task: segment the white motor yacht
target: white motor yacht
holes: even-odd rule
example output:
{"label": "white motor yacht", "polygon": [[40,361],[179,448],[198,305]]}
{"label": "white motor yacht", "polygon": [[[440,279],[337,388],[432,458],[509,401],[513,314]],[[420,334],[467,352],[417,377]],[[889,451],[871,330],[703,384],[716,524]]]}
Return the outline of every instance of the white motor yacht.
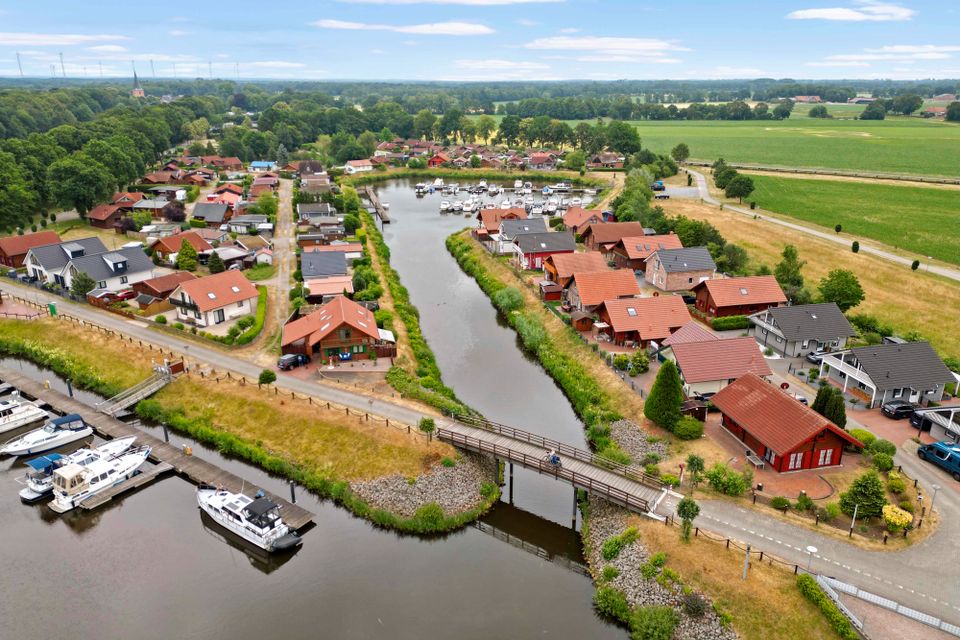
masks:
{"label": "white motor yacht", "polygon": [[53,472],[57,469],[72,464],[87,466],[95,461],[121,454],[132,446],[136,437],[131,436],[108,441],[93,449],[82,448],[67,456],[53,453],[27,461],[29,469],[24,477],[17,478],[17,482],[25,486],[18,494],[22,502],[29,504],[39,501],[53,490]]}
{"label": "white motor yacht", "polygon": [[197,505],[216,522],[231,532],[267,551],[274,552],[293,548],[301,544],[302,539],[283,522],[279,512],[279,505],[259,493],[256,498],[251,498],[243,494],[230,492],[201,484],[197,490]]}
{"label": "white motor yacht", "polygon": [[478,184],[478,188],[481,190],[486,190],[487,188],[487,181],[483,179],[481,179]]}
{"label": "white motor yacht", "polygon": [[509,199],[504,199],[500,204],[500,209],[505,210],[511,208],[511,203]]}
{"label": "white motor yacht", "polygon": [[580,197],[575,197],[570,200],[570,206],[574,206],[574,207],[582,205],[582,201]]}
{"label": "white motor yacht", "polygon": [[67,465],[54,470],[53,475],[53,500],[49,505],[52,510],[58,513],[64,513],[78,506],[82,501],[111,487],[134,475],[146,460],[151,450],[148,445],[128,450],[118,455],[100,458],[85,466],[74,464]]}
{"label": "white motor yacht", "polygon": [[444,182],[443,178],[436,178],[434,181],[433,186],[436,188],[441,188],[444,186]]}
{"label": "white motor yacht", "polygon": [[39,453],[53,449],[90,436],[93,432],[92,427],[85,423],[81,416],[76,413],[51,419],[42,427],[7,442],[0,449],[0,454],[19,456]]}
{"label": "white motor yacht", "polygon": [[48,416],[47,412],[41,409],[33,403],[19,399],[13,399],[0,402],[0,433],[8,432],[44,419]]}
{"label": "white motor yacht", "polygon": [[452,213],[461,213],[463,210],[464,204],[460,201],[454,201],[451,206]]}
{"label": "white motor yacht", "polygon": [[417,183],[415,186],[415,193],[418,195],[422,195],[426,193],[427,191],[427,185],[423,183]]}
{"label": "white motor yacht", "polygon": [[530,211],[531,215],[538,216],[542,216],[544,211],[542,206],[538,205],[534,205]]}
{"label": "white motor yacht", "polygon": [[451,207],[451,203],[447,200],[443,200],[440,204],[440,211],[448,211]]}
{"label": "white motor yacht", "polygon": [[514,182],[513,186],[514,190],[519,190],[523,188],[523,182],[518,179]]}

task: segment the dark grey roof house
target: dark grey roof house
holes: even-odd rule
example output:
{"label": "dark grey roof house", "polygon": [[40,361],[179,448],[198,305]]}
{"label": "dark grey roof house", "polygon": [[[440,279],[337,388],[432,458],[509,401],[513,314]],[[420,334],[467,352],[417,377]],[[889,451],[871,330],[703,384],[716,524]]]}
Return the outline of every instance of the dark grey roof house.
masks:
{"label": "dark grey roof house", "polygon": [[314,216],[337,216],[337,209],[328,203],[321,202],[319,203],[301,203],[297,205],[297,213],[300,220],[304,220]]}
{"label": "dark grey roof house", "polygon": [[500,231],[501,240],[508,242],[512,242],[515,238],[521,235],[535,233],[547,233],[547,228],[546,223],[544,218],[519,219],[506,219],[501,222]]}
{"label": "dark grey roof house", "polygon": [[809,353],[826,349],[831,351],[845,348],[847,339],[857,334],[837,305],[832,303],[771,307],[748,317],[755,327],[754,335],[758,343],[788,357],[804,356]]}
{"label": "dark grey roof house", "polygon": [[333,276],[347,275],[347,263],[345,254],[341,252],[322,252],[310,251],[301,254],[301,273],[304,281],[311,279],[320,279]]}
{"label": "dark grey roof house", "polygon": [[571,232],[543,232],[521,234],[515,237],[514,242],[517,254],[517,261],[522,269],[541,269],[545,260],[551,255],[575,252],[576,242]]}
{"label": "dark grey roof house", "polygon": [[80,273],[86,273],[97,283],[97,287],[107,289],[114,292],[129,288],[132,284],[151,278],[155,267],[151,260],[140,247],[130,247],[114,251],[85,255],[71,259],[64,269],[64,286],[68,288],[72,285],[73,278]]}
{"label": "dark grey roof house", "polygon": [[943,397],[945,385],[954,381],[954,376],[927,342],[909,342],[901,344],[892,343],[860,347],[825,355],[821,361],[821,374],[829,377],[842,387],[843,391],[862,398],[871,409],[891,400],[905,400],[925,405],[932,401],[940,401]]}
{"label": "dark grey roof house", "polygon": [[210,225],[214,225],[218,226],[224,222],[228,208],[227,204],[221,203],[206,203],[202,202],[195,205],[192,216],[194,219],[201,220]]}
{"label": "dark grey roof house", "polygon": [[715,270],[716,266],[706,247],[688,247],[690,248],[664,249],[658,250],[655,255],[659,258],[664,270],[668,273],[673,273],[695,271]]}
{"label": "dark grey roof house", "polygon": [[27,253],[24,264],[29,274],[37,278],[42,282],[64,286],[65,282],[62,273],[64,268],[71,259],[93,254],[106,252],[107,248],[98,237],[90,237],[54,244],[40,246],[31,248]]}

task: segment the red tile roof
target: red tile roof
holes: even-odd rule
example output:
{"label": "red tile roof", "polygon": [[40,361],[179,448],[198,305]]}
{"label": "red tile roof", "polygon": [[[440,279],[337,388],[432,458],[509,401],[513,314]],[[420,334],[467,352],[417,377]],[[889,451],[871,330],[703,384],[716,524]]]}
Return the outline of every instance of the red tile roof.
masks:
{"label": "red tile roof", "polygon": [[333,332],[342,325],[346,324],[375,339],[379,339],[379,334],[373,314],[366,308],[342,296],[337,297],[323,305],[316,311],[287,324],[283,328],[281,344],[285,346],[306,337],[310,344],[315,344]]}
{"label": "red tile roof", "polygon": [[345,244],[317,245],[309,245],[303,248],[303,252],[332,252],[355,253],[360,253],[363,249],[363,245],[360,243],[347,243]]}
{"label": "red tile roof", "polygon": [[622,246],[627,257],[632,260],[637,259],[644,260],[655,252],[660,249],[671,249],[684,248],[680,239],[676,234],[640,236],[629,236],[621,238],[617,244],[618,248]]}
{"label": "red tile roof", "polygon": [[748,373],[753,373],[760,376],[771,376],[772,372],[763,356],[755,339],[750,337],[735,338],[697,342],[684,342],[670,346],[684,380],[687,384],[711,381],[736,379]]}
{"label": "red tile roof", "polygon": [[111,202],[114,204],[120,204],[122,200],[124,204],[133,204],[142,200],[145,196],[145,194],[141,192],[120,192],[113,194]]}
{"label": "red tile roof", "polygon": [[658,297],[605,300],[601,306],[608,312],[613,330],[618,333],[632,331],[637,331],[641,340],[661,340],[691,321],[691,316],[682,298],[678,296],[658,296]]}
{"label": "red tile roof", "polygon": [[89,220],[102,221],[107,220],[119,210],[128,205],[125,203],[121,203],[117,204],[101,204],[90,210],[87,216]]}
{"label": "red tile roof", "polygon": [[563,223],[568,229],[577,230],[594,216],[597,220],[602,221],[602,211],[599,209],[586,209],[582,207],[569,207],[563,217]]}
{"label": "red tile roof", "polygon": [[752,374],[746,374],[717,393],[710,399],[713,405],[778,455],[785,455],[824,431],[829,430],[855,447],[863,444],[822,416],[775,386]]}
{"label": "red tile roof", "polygon": [[40,232],[28,234],[21,236],[18,235],[0,238],[0,253],[8,256],[25,255],[32,248],[45,245],[60,243],[61,241],[60,237],[55,231],[40,231]]}
{"label": "red tile roof", "polygon": [[201,312],[206,312],[249,299],[258,297],[258,292],[256,288],[240,271],[230,270],[219,273],[183,282],[178,288],[186,293],[194,302]]}
{"label": "red tile roof", "polygon": [[604,244],[615,243],[625,237],[644,235],[642,223],[637,222],[620,222],[616,223],[592,223],[584,233],[588,233],[594,238],[596,242]]}
{"label": "red tile roof", "polygon": [[589,272],[610,270],[606,260],[600,252],[592,251],[562,254],[554,254],[545,259],[549,262],[552,262],[557,272],[557,277],[563,279],[572,277],[575,272]]}
{"label": "red tile roof", "polygon": [[368,159],[362,159],[360,160],[353,160],[347,161],[346,165],[353,167],[372,167],[373,165],[372,161]]}
{"label": "red tile roof", "polygon": [[152,247],[154,251],[163,254],[175,253],[179,252],[185,240],[199,252],[205,251],[213,248],[211,244],[197,233],[193,231],[187,231],[159,239]]}
{"label": "red tile roof", "polygon": [[499,232],[500,223],[506,219],[526,219],[528,216],[526,210],[520,207],[505,209],[484,209],[480,211],[479,217],[483,229],[492,234]]}
{"label": "red tile roof", "polygon": [[184,271],[176,271],[176,272],[142,281],[136,285],[151,289],[159,294],[168,294],[175,290],[182,282],[197,279],[197,276],[190,272]]}
{"label": "red tile roof", "polygon": [[767,303],[773,304],[786,302],[786,297],[774,275],[756,276],[706,280],[695,286],[694,291],[701,287],[706,287],[717,307],[744,305]]}
{"label": "red tile roof", "polygon": [[243,191],[242,187],[238,185],[230,183],[227,183],[218,187],[214,191],[215,194],[219,194],[223,193],[230,192],[234,193],[238,195],[242,195]]}
{"label": "red tile roof", "polygon": [[640,289],[633,271],[629,270],[615,270],[611,271],[587,272],[577,272],[572,276],[577,287],[582,306],[595,306],[607,300],[630,296],[636,296],[640,294]]}
{"label": "red tile roof", "polygon": [[352,276],[348,275],[345,276],[334,276],[321,279],[309,280],[305,282],[305,286],[308,290],[310,296],[327,295],[336,295],[346,293],[353,293]]}
{"label": "red tile roof", "polygon": [[666,346],[690,342],[700,342],[720,339],[715,334],[709,331],[697,322],[692,320],[662,341],[661,345]]}

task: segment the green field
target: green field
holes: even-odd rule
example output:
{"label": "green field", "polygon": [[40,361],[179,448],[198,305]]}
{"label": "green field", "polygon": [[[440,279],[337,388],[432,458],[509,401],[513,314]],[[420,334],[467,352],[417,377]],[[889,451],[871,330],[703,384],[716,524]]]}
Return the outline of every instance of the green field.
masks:
{"label": "green field", "polygon": [[960,211],[960,190],[849,182],[787,178],[754,175],[755,191],[751,197],[759,207],[832,229],[840,223],[844,233],[876,240],[886,244],[960,265],[960,227],[956,224]]}

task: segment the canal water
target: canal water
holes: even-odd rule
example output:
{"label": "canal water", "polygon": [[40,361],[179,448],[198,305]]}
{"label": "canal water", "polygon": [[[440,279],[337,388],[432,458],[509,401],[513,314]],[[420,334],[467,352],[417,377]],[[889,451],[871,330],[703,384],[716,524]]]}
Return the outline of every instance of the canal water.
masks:
{"label": "canal water", "polygon": [[[570,528],[572,492],[566,485],[516,471],[515,506],[499,504],[480,524],[449,535],[427,539],[384,531],[300,489],[297,502],[316,514],[316,524],[296,554],[275,560],[233,540],[199,516],[192,485],[176,477],[166,478],[91,513],[77,511],[57,517],[43,505],[25,506],[18,501],[16,478],[24,473],[23,461],[0,458],[0,638],[48,637],[67,634],[78,640],[127,637],[256,640],[266,637],[331,638],[623,638],[623,631],[600,620],[591,609],[592,583],[582,574],[579,537]],[[464,277],[444,249],[443,238],[468,222],[453,216],[441,219],[430,199],[405,203],[403,187],[386,187],[380,191],[397,220],[387,233],[395,263],[421,312],[425,334],[436,352],[446,380],[464,400],[491,418],[574,443],[583,443],[582,429],[562,395],[537,366],[523,357],[510,330],[498,324],[495,313],[473,281]],[[172,433],[170,442],[191,444],[196,454],[282,496],[289,491],[285,481]],[[17,360],[0,360],[2,364],[66,392],[66,385],[53,374]],[[93,405],[99,397],[74,391],[78,398]],[[162,437],[161,428],[142,426],[155,435]]]}

